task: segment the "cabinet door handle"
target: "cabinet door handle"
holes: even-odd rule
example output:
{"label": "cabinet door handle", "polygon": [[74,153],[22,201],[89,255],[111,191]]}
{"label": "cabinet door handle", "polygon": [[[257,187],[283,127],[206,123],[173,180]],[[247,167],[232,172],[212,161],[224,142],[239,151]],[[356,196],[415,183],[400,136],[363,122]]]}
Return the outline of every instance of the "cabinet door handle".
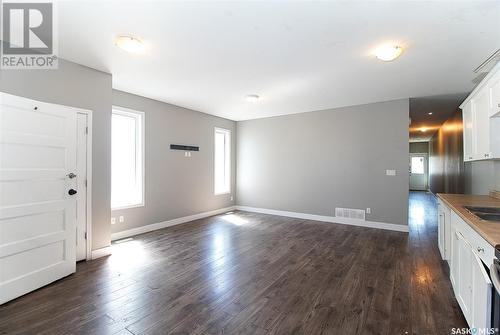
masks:
{"label": "cabinet door handle", "polygon": [[484,252],[484,248],[483,248],[479,246],[477,248],[478,253],[479,252]]}

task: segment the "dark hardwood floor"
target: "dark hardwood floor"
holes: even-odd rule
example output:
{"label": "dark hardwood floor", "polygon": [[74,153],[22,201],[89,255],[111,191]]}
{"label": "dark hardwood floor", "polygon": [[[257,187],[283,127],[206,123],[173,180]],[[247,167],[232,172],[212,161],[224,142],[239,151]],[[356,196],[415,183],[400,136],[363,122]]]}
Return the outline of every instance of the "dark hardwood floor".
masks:
{"label": "dark hardwood floor", "polygon": [[75,274],[0,307],[0,334],[299,334],[450,334],[452,327],[465,327],[466,323],[453,296],[447,270],[440,259],[437,247],[436,206],[434,198],[429,194],[417,192],[410,195],[410,234],[244,212],[216,216],[145,234],[114,244],[112,257],[80,263]]}

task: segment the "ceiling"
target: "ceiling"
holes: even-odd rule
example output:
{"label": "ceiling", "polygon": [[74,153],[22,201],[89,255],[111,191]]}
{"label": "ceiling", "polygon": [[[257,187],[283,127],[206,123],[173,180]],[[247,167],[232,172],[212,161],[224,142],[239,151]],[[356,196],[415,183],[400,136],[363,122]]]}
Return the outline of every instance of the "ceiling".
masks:
{"label": "ceiling", "polygon": [[[474,69],[498,48],[500,43],[500,1],[473,1],[437,1],[269,2],[177,2],[123,1],[63,1],[58,3],[59,41],[59,57],[113,74],[113,88],[234,120],[243,120],[403,98],[453,94],[473,89]],[[148,49],[144,54],[128,54],[114,45],[114,37],[120,34],[131,34],[144,40]],[[394,62],[381,62],[372,55],[373,48],[388,42],[402,45],[406,51]],[[256,93],[262,98],[256,103],[248,103],[243,96]]]}
{"label": "ceiling", "polygon": [[453,115],[457,110],[460,104],[464,101],[468,94],[469,93],[463,93],[461,94],[451,94],[414,98],[410,99],[410,119],[411,121],[409,131],[410,142],[416,142],[429,141],[443,123]]}

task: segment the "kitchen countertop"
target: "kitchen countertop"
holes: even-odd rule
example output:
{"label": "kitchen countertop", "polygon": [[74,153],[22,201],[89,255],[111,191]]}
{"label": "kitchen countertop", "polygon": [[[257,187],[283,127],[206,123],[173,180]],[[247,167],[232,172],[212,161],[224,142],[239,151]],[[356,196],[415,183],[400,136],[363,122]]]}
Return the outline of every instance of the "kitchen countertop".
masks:
{"label": "kitchen countertop", "polygon": [[484,195],[445,194],[438,193],[437,196],[448,206],[453,210],[467,223],[488,242],[495,247],[500,245],[500,221],[486,221],[479,218],[474,215],[462,206],[500,207],[500,200],[497,196],[498,192],[491,192],[490,196]]}

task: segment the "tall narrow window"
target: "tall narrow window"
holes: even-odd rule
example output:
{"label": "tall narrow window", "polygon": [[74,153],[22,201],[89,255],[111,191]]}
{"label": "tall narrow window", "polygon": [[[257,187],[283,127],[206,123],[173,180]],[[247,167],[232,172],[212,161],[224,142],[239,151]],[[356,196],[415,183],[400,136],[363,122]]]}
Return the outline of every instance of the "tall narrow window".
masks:
{"label": "tall narrow window", "polygon": [[219,128],[215,128],[215,139],[214,162],[214,191],[215,195],[221,194],[230,193],[230,144],[231,132],[228,130]]}
{"label": "tall narrow window", "polygon": [[116,209],[140,206],[144,205],[144,113],[122,108],[114,107],[112,113],[112,173],[111,208]]}

